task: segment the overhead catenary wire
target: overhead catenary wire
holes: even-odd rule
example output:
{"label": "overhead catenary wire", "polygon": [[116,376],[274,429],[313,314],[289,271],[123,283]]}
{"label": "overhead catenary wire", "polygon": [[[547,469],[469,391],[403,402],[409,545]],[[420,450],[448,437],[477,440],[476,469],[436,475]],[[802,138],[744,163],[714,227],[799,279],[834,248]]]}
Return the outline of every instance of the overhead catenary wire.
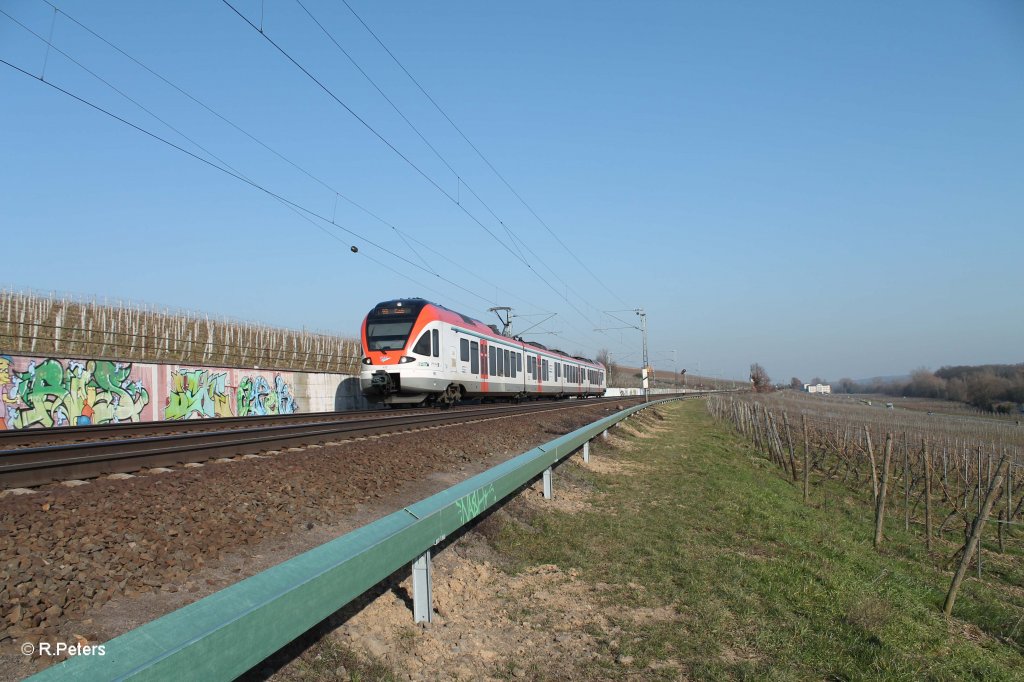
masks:
{"label": "overhead catenary wire", "polygon": [[[457,181],[457,189],[464,185],[491,214],[497,219],[497,217],[491,209],[475,192],[445,157],[425,136],[352,56],[338,41],[334,36],[316,17],[301,0],[294,0],[298,5],[328,39],[348,60],[373,87],[378,93],[455,177]],[[499,219],[498,221],[502,226],[515,247],[515,241],[509,228]],[[456,204],[461,205],[461,198],[457,190]],[[520,258],[524,258],[523,253],[519,251]]]}
{"label": "overhead catenary wire", "polygon": [[[234,122],[180,86],[153,69],[65,11],[48,0],[40,0],[82,29],[140,67],[208,112],[327,190],[335,196],[335,201],[340,198],[355,208],[393,230],[407,246],[410,236],[395,225],[353,199],[307,169],[286,156]],[[429,269],[431,264],[421,257],[422,261]],[[411,251],[420,257],[417,251],[409,247]]]}
{"label": "overhead catenary wire", "polygon": [[261,36],[283,56],[311,80],[332,99],[344,109],[411,167],[431,185],[480,227],[507,251],[524,265],[550,289],[561,298],[588,323],[594,324],[582,311],[554,286],[525,259],[514,251],[477,217],[425,172],[349,106],[278,43],[258,27],[227,0],[222,0],[238,17]]}
{"label": "overhead catenary wire", "polygon": [[[513,231],[509,226],[466,180],[465,175],[459,173],[447,159],[424,135],[366,71],[312,12],[299,0],[294,0],[320,30],[370,84],[456,178],[459,191],[464,185],[470,193],[503,229],[524,262],[523,249],[538,263],[542,266],[569,291],[594,310],[599,311],[583,295],[568,284],[555,269],[548,265],[546,261]],[[587,322],[593,324],[580,310],[576,309]],[[456,201],[461,207],[461,195],[457,194]],[[571,305],[567,294],[561,297]]]}
{"label": "overhead catenary wire", "polygon": [[341,1],[358,21],[436,109],[460,135],[464,140],[530,213],[558,242],[583,269],[589,274],[607,291],[624,305],[629,305],[580,259],[574,250],[568,247],[547,223],[536,212],[532,207],[512,186],[490,161],[468,137],[447,113],[408,70],[404,65],[352,7],[347,0]]}

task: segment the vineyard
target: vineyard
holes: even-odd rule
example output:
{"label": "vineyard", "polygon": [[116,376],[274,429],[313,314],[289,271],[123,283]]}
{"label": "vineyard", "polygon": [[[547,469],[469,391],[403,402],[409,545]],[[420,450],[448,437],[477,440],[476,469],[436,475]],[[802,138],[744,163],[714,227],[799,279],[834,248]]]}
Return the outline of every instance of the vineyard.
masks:
{"label": "vineyard", "polygon": [[72,297],[0,290],[0,353],[11,355],[46,356],[228,367],[257,367],[266,369],[357,374],[359,358],[359,341],[334,335],[277,328],[259,324],[210,316],[188,311],[160,309],[142,304],[82,300]]}
{"label": "vineyard", "polygon": [[729,423],[801,490],[805,504],[819,506],[837,505],[839,498],[852,495],[873,522],[874,538],[867,538],[879,551],[896,536],[904,546],[894,547],[951,574],[941,608],[951,616],[963,581],[972,574],[1002,596],[987,626],[998,636],[1019,646],[1024,644],[1024,561],[1017,531],[1024,506],[1024,464],[1020,456],[1024,446],[1024,428],[1012,422],[899,410],[786,391],[766,396],[712,397],[708,409],[718,419]]}

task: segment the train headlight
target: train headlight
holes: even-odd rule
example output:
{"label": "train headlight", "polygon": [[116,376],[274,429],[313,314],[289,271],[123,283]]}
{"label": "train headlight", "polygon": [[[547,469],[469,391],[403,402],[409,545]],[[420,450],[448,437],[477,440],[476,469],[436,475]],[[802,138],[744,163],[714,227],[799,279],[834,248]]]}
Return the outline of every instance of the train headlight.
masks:
{"label": "train headlight", "polygon": [[364,357],[362,360],[362,364],[367,365],[371,365],[373,360],[369,357]]}
{"label": "train headlight", "polygon": [[404,364],[412,362],[416,360],[416,358],[412,356],[404,356],[400,358],[399,362],[400,364]]}

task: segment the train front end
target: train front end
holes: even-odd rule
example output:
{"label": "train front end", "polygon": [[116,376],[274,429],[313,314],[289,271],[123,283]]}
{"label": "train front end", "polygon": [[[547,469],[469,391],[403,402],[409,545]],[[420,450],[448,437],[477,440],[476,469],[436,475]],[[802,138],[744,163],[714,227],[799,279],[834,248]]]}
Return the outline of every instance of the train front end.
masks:
{"label": "train front end", "polygon": [[393,405],[409,404],[414,405],[421,404],[429,399],[436,383],[429,376],[429,368],[421,366],[425,360],[412,352],[411,346],[414,339],[421,335],[430,322],[430,304],[422,299],[404,299],[381,302],[371,310],[363,322],[361,336],[363,354],[360,375],[360,388],[368,401]]}

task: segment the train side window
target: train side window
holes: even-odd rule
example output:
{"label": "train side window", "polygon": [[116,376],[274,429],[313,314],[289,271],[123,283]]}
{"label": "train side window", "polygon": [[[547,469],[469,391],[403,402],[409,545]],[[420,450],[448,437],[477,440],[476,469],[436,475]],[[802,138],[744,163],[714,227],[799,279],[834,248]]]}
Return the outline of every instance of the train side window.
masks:
{"label": "train side window", "polygon": [[411,352],[420,355],[429,356],[431,353],[431,336],[429,331],[425,331],[417,341]]}
{"label": "train side window", "polygon": [[470,356],[469,358],[471,365],[470,369],[472,374],[478,374],[480,369],[479,364],[479,343],[474,341],[470,343]]}
{"label": "train side window", "polygon": [[510,358],[511,362],[510,367],[510,375],[513,379],[517,377],[517,371],[516,354],[513,350],[510,353]]}
{"label": "train side window", "polygon": [[503,362],[505,371],[503,376],[512,376],[511,372],[510,355],[510,351],[507,349],[503,349]]}
{"label": "train side window", "polygon": [[491,376],[496,376],[496,350],[493,346],[489,348],[489,370]]}
{"label": "train side window", "polygon": [[522,354],[517,352],[516,355],[516,359],[517,369],[521,372],[523,368],[522,365]]}
{"label": "train side window", "polygon": [[433,357],[439,357],[440,355],[439,330],[432,330],[433,348]]}
{"label": "train side window", "polygon": [[464,338],[460,339],[460,360],[463,362],[468,362],[470,358],[470,353],[469,340]]}

